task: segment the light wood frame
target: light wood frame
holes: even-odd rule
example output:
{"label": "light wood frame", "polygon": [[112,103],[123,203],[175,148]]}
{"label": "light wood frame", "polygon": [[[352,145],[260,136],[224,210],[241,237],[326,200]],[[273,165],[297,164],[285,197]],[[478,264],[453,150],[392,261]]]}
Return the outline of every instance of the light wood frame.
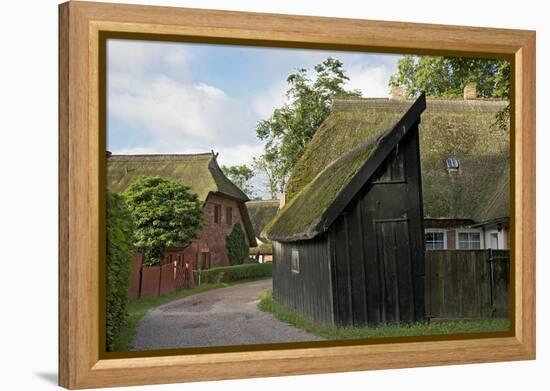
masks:
{"label": "light wood frame", "polygon": [[[528,31],[313,17],[81,2],[60,4],[59,58],[59,384],[68,388],[132,385],[302,374],[529,359],[535,359],[535,32]],[[317,346],[288,349],[265,349],[253,352],[241,351],[130,358],[104,358],[99,350],[101,318],[99,300],[101,272],[98,261],[106,244],[100,242],[102,229],[99,211],[103,201],[99,191],[103,168],[99,157],[106,152],[101,150],[100,85],[98,78],[99,35],[103,31],[128,33],[161,34],[166,38],[191,37],[195,40],[228,39],[243,43],[290,47],[329,48],[383,52],[476,56],[510,58],[513,70],[512,123],[512,198],[513,250],[512,285],[513,330],[509,336],[446,340],[383,343],[322,347]]]}

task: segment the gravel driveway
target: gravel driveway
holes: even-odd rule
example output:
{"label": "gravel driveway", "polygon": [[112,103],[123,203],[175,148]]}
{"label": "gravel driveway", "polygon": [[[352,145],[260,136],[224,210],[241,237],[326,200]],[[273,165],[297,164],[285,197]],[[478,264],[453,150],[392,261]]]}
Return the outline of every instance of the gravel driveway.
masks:
{"label": "gravel driveway", "polygon": [[191,347],[217,346],[293,342],[321,340],[321,338],[304,332],[276,319],[271,315],[256,309],[261,293],[272,287],[272,281],[270,279],[240,284],[225,288],[218,289],[194,295],[165,304],[149,311],[138,325],[133,343],[133,349],[138,350]]}

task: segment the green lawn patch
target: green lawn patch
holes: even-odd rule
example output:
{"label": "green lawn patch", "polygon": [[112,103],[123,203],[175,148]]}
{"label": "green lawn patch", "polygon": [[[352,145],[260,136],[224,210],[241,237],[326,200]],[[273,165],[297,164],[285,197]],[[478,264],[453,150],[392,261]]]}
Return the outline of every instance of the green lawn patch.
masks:
{"label": "green lawn patch", "polygon": [[259,278],[251,278],[237,281],[214,283],[206,283],[198,285],[191,289],[186,289],[167,294],[154,298],[142,298],[128,305],[128,316],[126,324],[122,329],[118,335],[113,341],[113,352],[122,352],[131,350],[133,337],[134,337],[136,328],[140,320],[146,315],[148,311],[163,304],[206,291],[227,287],[241,283],[249,282],[265,278],[265,277]]}
{"label": "green lawn patch", "polygon": [[506,319],[459,320],[425,323],[417,323],[406,325],[382,325],[375,327],[337,327],[329,326],[311,319],[296,311],[282,305],[275,301],[272,296],[272,290],[267,290],[261,297],[258,308],[263,311],[273,314],[279,320],[310,333],[329,340],[346,339],[357,339],[404,336],[442,335],[449,334],[504,331],[510,330],[510,322]]}

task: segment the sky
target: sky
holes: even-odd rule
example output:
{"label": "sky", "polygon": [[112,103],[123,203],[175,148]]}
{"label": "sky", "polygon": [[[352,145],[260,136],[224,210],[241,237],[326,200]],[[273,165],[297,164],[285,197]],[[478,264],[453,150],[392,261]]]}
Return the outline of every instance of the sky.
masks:
{"label": "sky", "polygon": [[341,60],[349,78],[347,89],[359,89],[364,97],[388,97],[388,78],[397,70],[398,55],[277,48],[123,40],[109,39],[107,45],[107,149],[114,153],[198,153],[213,150],[219,153],[218,162],[222,165],[251,164],[252,158],[261,155],[264,143],[257,139],[255,129],[258,121],[268,118],[274,109],[285,103],[286,77],[300,68],[311,69],[330,55]]}

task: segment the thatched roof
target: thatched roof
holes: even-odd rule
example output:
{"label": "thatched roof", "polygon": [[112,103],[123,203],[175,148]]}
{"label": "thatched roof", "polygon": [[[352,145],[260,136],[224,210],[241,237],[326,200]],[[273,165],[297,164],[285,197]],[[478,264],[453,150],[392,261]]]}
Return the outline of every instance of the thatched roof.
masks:
{"label": "thatched roof", "polygon": [[114,192],[121,192],[140,176],[158,176],[179,182],[189,187],[192,192],[196,193],[202,202],[206,202],[209,194],[225,195],[237,201],[242,218],[243,225],[251,247],[256,246],[255,234],[244,203],[250,199],[234,184],[224,175],[217,163],[216,156],[213,152],[208,153],[192,154],[121,155],[111,154],[107,159],[107,188]]}
{"label": "thatched roof", "polygon": [[[347,136],[327,124],[331,122],[332,113],[318,131],[295,168],[289,182],[286,205],[265,228],[264,235],[271,240],[284,241],[292,241],[310,239],[325,231],[343,208],[367,181],[396,145],[419,118],[425,107],[425,99],[422,95],[413,105],[409,104],[408,110],[395,119],[393,125],[385,129],[378,124],[361,129],[360,137],[355,126],[349,126],[350,132]],[[339,121],[343,119],[339,115]]]}
{"label": "thatched roof", "polygon": [[[425,217],[435,219],[467,219],[482,221],[508,214],[509,198],[507,188],[509,181],[509,130],[504,131],[492,126],[496,113],[507,106],[507,101],[485,100],[428,100],[420,125],[420,148],[422,181]],[[290,218],[298,221],[316,204],[323,209],[324,202],[319,203],[317,192],[334,193],[334,189],[327,188],[319,182],[328,169],[332,170],[343,163],[342,159],[351,159],[351,154],[362,160],[369,157],[367,140],[372,140],[377,131],[392,125],[410,107],[412,102],[383,99],[352,98],[335,100],[330,116],[324,121],[309,144],[293,171],[287,187],[287,207],[301,203],[304,211],[296,207],[297,215]],[[343,172],[335,172],[331,179],[338,188],[338,181],[346,182],[352,169]],[[448,172],[446,162],[450,158],[458,160],[460,168],[458,172]],[[354,168],[359,162],[352,159],[347,165]],[[281,220],[283,213],[279,213],[275,220]],[[309,200],[301,198],[307,192]],[[289,227],[285,227],[288,232],[294,231]]]}
{"label": "thatched roof", "polygon": [[261,233],[269,221],[274,217],[277,212],[279,208],[279,200],[255,200],[249,201],[246,204],[253,228],[257,238],[260,238]]}
{"label": "thatched roof", "polygon": [[177,181],[189,187],[204,202],[210,193],[219,193],[245,202],[249,200],[245,194],[224,175],[217,163],[216,156],[211,153],[189,154],[141,155],[118,155],[112,154],[107,161],[107,173],[108,189],[115,192],[121,192],[140,176],[157,176]]}

